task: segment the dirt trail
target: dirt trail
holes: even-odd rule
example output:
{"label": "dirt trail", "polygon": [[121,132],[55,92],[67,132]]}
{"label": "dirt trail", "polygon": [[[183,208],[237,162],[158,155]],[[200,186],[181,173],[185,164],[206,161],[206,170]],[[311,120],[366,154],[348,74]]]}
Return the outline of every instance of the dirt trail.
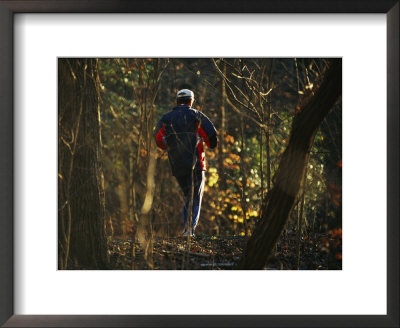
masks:
{"label": "dirt trail", "polygon": [[[183,269],[192,270],[235,270],[247,241],[247,237],[237,236],[215,236],[202,234],[191,238],[189,242],[187,237],[178,237],[165,239],[156,237],[153,241],[153,245],[142,245],[135,241],[133,249],[132,240],[113,239],[109,243],[109,253],[111,264],[115,269],[129,270],[133,269],[140,270],[153,269],[160,270],[179,270]],[[320,234],[313,239],[303,240],[300,269],[313,270],[328,269],[340,269],[342,262],[334,258],[331,250],[325,247],[327,236]],[[275,253],[267,263],[266,269],[289,270],[295,269],[296,259],[296,250],[295,233],[287,232],[282,236],[277,245]],[[144,254],[148,254],[146,260]]]}

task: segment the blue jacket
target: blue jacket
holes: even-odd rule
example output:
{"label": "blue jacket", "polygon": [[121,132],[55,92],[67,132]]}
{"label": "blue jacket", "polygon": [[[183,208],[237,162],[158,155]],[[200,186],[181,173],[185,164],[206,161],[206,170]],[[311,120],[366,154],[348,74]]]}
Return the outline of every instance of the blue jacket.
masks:
{"label": "blue jacket", "polygon": [[181,105],[173,108],[173,110],[165,114],[158,123],[156,127],[155,134],[156,142],[159,148],[168,150],[168,156],[173,176],[179,176],[189,174],[193,169],[207,171],[203,140],[209,148],[215,148],[217,144],[217,136],[215,127],[205,114],[186,105]]}

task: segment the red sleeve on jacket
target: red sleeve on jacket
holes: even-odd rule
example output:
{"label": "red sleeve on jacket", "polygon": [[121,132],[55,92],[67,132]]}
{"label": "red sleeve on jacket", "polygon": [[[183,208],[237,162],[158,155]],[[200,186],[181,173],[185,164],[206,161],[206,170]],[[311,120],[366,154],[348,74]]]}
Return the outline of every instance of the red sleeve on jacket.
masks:
{"label": "red sleeve on jacket", "polygon": [[165,135],[165,126],[162,126],[160,130],[158,132],[156,136],[156,142],[158,147],[162,149],[166,149],[166,145],[164,143],[163,138]]}
{"label": "red sleeve on jacket", "polygon": [[199,135],[201,136],[205,143],[206,143],[207,147],[210,147],[210,143],[209,139],[207,135],[201,126],[200,127],[198,122],[196,125],[197,125]]}

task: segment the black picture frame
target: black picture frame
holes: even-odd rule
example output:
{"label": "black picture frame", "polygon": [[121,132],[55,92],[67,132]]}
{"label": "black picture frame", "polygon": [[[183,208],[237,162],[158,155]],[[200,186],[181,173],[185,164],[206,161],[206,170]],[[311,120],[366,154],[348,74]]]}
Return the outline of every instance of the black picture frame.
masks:
{"label": "black picture frame", "polygon": [[[194,2],[179,0],[95,0],[91,1],[61,0],[40,0],[36,1],[0,0],[0,192],[0,324],[6,327],[177,327],[358,327],[399,327],[399,153],[399,0],[394,0],[205,0]],[[215,315],[149,315],[116,316],[50,315],[14,315],[13,280],[13,222],[14,190],[13,95],[13,16],[17,13],[384,13],[387,17],[387,247],[387,315],[326,315],[295,315],[291,316],[273,315],[237,316]]]}

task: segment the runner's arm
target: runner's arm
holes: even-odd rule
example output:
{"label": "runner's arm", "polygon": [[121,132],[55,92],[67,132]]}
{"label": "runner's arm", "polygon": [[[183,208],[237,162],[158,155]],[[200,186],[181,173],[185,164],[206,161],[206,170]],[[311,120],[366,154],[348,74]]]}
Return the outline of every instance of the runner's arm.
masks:
{"label": "runner's arm", "polygon": [[200,121],[198,126],[198,130],[199,134],[202,138],[208,147],[209,148],[214,149],[217,145],[217,132],[213,124],[209,119],[207,116],[200,112]]}
{"label": "runner's arm", "polygon": [[165,150],[166,148],[165,137],[166,135],[165,130],[165,126],[161,119],[157,125],[155,131],[155,135],[156,143],[158,147]]}

